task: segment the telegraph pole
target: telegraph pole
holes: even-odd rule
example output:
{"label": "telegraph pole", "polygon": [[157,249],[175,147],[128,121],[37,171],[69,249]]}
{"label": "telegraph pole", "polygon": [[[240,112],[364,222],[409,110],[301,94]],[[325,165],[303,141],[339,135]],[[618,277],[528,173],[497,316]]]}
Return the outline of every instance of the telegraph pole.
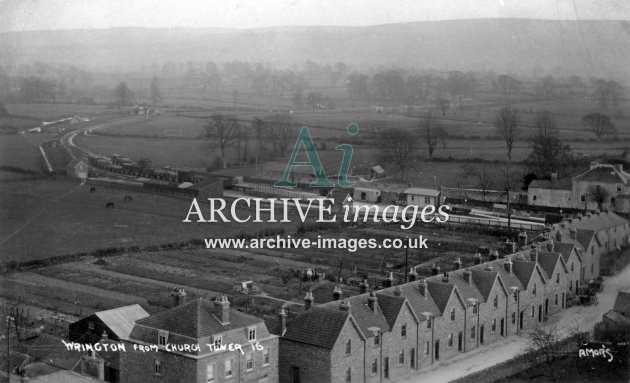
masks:
{"label": "telegraph pole", "polygon": [[404,277],[404,282],[407,283],[408,281],[408,270],[409,272],[408,263],[408,253],[409,249],[408,248],[409,245],[408,236],[405,237],[406,242],[405,247],[405,264],[404,268],[405,272]]}

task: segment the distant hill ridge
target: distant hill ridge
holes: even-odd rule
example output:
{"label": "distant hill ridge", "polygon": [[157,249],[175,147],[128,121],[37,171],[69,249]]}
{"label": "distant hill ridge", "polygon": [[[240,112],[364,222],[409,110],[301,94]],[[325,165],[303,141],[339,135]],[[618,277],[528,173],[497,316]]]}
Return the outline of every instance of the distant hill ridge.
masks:
{"label": "distant hill ridge", "polygon": [[199,29],[177,28],[170,29],[120,28],[93,30],[73,30],[10,32],[0,34],[0,62],[15,64],[31,61],[75,63],[87,69],[135,71],[154,62],[161,64],[169,60],[176,62],[203,62],[211,60],[218,63],[235,60],[254,62],[265,62],[278,67],[300,66],[309,59],[321,64],[330,64],[341,61],[361,69],[394,66],[444,70],[489,70],[530,74],[543,72],[617,78],[625,82],[630,75],[630,25],[629,21],[501,19],[474,19],[466,20],[432,21],[379,25],[363,27],[331,26],[289,26],[239,30],[209,28]]}

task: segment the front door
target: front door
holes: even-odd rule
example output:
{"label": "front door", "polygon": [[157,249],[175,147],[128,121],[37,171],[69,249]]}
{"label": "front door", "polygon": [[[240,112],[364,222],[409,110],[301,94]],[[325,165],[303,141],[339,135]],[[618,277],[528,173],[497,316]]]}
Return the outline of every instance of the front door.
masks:
{"label": "front door", "polygon": [[439,360],[439,341],[438,339],[435,343],[435,360]]}
{"label": "front door", "polygon": [[538,314],[538,321],[541,322],[542,322],[542,305],[539,305]]}
{"label": "front door", "polygon": [[504,326],[505,322],[504,318],[502,318],[500,324],[500,332],[501,336],[504,336]]}
{"label": "front door", "polygon": [[562,293],[562,309],[565,309],[565,293]]}
{"label": "front door", "polygon": [[459,332],[458,337],[458,351],[460,351],[461,353],[463,346],[463,333],[461,332]]}
{"label": "front door", "polygon": [[480,343],[483,344],[484,342],[484,330],[485,326],[483,324],[480,328]]}
{"label": "front door", "polygon": [[545,308],[544,313],[546,317],[548,314],[548,299],[546,299],[545,302]]}
{"label": "front door", "polygon": [[385,378],[389,378],[389,357],[385,357],[384,360],[384,365],[383,369],[384,375]]}
{"label": "front door", "polygon": [[295,366],[293,366],[292,369],[292,383],[300,383],[300,368]]}
{"label": "front door", "polygon": [[520,321],[519,326],[520,324],[520,330],[523,330],[523,324],[524,316],[524,312],[523,310],[520,314]]}

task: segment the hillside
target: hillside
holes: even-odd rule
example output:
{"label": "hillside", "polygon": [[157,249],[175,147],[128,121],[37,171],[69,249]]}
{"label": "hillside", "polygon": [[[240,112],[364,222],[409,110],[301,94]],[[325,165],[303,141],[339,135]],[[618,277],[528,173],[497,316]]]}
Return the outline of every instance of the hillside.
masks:
{"label": "hillside", "polygon": [[202,62],[210,60],[220,62],[235,60],[267,62],[273,66],[286,67],[301,65],[308,59],[321,63],[345,62],[359,69],[365,69],[393,65],[444,70],[493,70],[499,72],[520,72],[526,74],[554,71],[564,74],[575,73],[586,77],[597,76],[626,79],[630,65],[630,21],[566,21],[515,19],[479,19],[391,24],[366,27],[284,27],[243,30],[217,29],[172,29],[118,28],[114,29],[17,32],[0,34],[0,62],[6,65],[37,61],[71,63],[90,69],[113,71],[134,71],[154,63],[175,62]]}

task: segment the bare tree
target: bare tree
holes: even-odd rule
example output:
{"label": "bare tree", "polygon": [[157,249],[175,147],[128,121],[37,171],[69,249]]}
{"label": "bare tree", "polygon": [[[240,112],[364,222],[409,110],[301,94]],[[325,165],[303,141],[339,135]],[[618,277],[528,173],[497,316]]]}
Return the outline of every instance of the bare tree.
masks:
{"label": "bare tree", "polygon": [[582,123],[590,127],[591,131],[595,134],[598,141],[603,137],[607,135],[612,135],[616,134],[616,128],[608,116],[600,113],[591,113],[582,117]]}
{"label": "bare tree", "polygon": [[468,179],[476,175],[476,168],[472,165],[468,163],[467,164],[463,164],[461,167],[461,177],[464,178],[464,182],[468,183]]}
{"label": "bare tree", "polygon": [[271,116],[264,121],[264,125],[268,130],[268,137],[272,144],[275,156],[283,156],[289,145],[295,138],[295,126],[290,115],[286,114],[280,114]]}
{"label": "bare tree", "polygon": [[592,201],[597,203],[598,207],[599,210],[603,210],[603,205],[606,199],[608,198],[609,194],[607,190],[599,185],[593,185],[589,190],[588,194],[588,198]]}
{"label": "bare tree", "polygon": [[446,115],[446,110],[450,107],[451,103],[449,100],[442,98],[438,98],[436,101],[436,103],[440,108],[442,112],[442,117],[445,117]]}
{"label": "bare tree", "polygon": [[419,119],[419,125],[425,136],[425,142],[427,143],[428,147],[429,158],[432,158],[433,154],[438,142],[439,131],[441,127],[441,124],[437,117],[433,115],[432,110],[429,110],[424,116]]}
{"label": "bare tree", "polygon": [[212,145],[219,147],[221,154],[220,153],[223,168],[226,168],[225,152],[227,148],[235,144],[241,137],[240,131],[241,127],[238,121],[233,117],[220,114],[212,114],[204,126],[206,133],[206,135]]}
{"label": "bare tree", "polygon": [[485,166],[475,168],[475,174],[477,178],[477,186],[480,190],[482,194],[482,201],[485,202],[485,198],[487,194],[487,192],[493,188],[495,184],[496,178],[491,169]]}
{"label": "bare tree", "polygon": [[402,180],[406,182],[408,170],[412,168],[416,159],[416,147],[413,135],[407,131],[402,129],[394,128],[382,132],[381,139],[384,148],[383,155],[383,160],[391,162],[397,166],[401,174]]}
{"label": "bare tree", "polygon": [[152,104],[154,106],[162,100],[162,97],[160,87],[160,82],[159,78],[154,76],[151,81],[150,88]]}
{"label": "bare tree", "polygon": [[544,359],[543,361],[547,368],[548,373],[547,377],[552,381],[556,380],[555,372],[556,362],[561,355],[561,345],[559,336],[555,325],[548,328],[541,327],[534,330],[530,335],[530,339],[531,343],[527,350],[534,358],[541,354]]}
{"label": "bare tree", "polygon": [[132,91],[130,90],[125,82],[120,82],[114,90],[114,96],[116,100],[116,104],[118,107],[128,105],[132,103],[134,95]]}
{"label": "bare tree", "polygon": [[560,170],[568,170],[574,158],[568,145],[563,145],[559,137],[557,123],[554,115],[547,111],[539,113],[536,117],[535,124],[536,132],[532,138],[532,150],[526,160],[529,169],[536,174],[543,177]]}
{"label": "bare tree", "polygon": [[515,109],[505,106],[498,111],[495,121],[495,126],[499,134],[506,142],[508,162],[511,162],[513,146],[519,135],[521,130],[520,125],[520,115]]}
{"label": "bare tree", "polygon": [[25,336],[27,331],[27,327],[29,316],[29,310],[28,306],[24,302],[20,296],[17,301],[13,303],[9,306],[9,316],[7,319],[10,325],[14,330],[17,339],[18,349],[20,349],[20,345]]}

